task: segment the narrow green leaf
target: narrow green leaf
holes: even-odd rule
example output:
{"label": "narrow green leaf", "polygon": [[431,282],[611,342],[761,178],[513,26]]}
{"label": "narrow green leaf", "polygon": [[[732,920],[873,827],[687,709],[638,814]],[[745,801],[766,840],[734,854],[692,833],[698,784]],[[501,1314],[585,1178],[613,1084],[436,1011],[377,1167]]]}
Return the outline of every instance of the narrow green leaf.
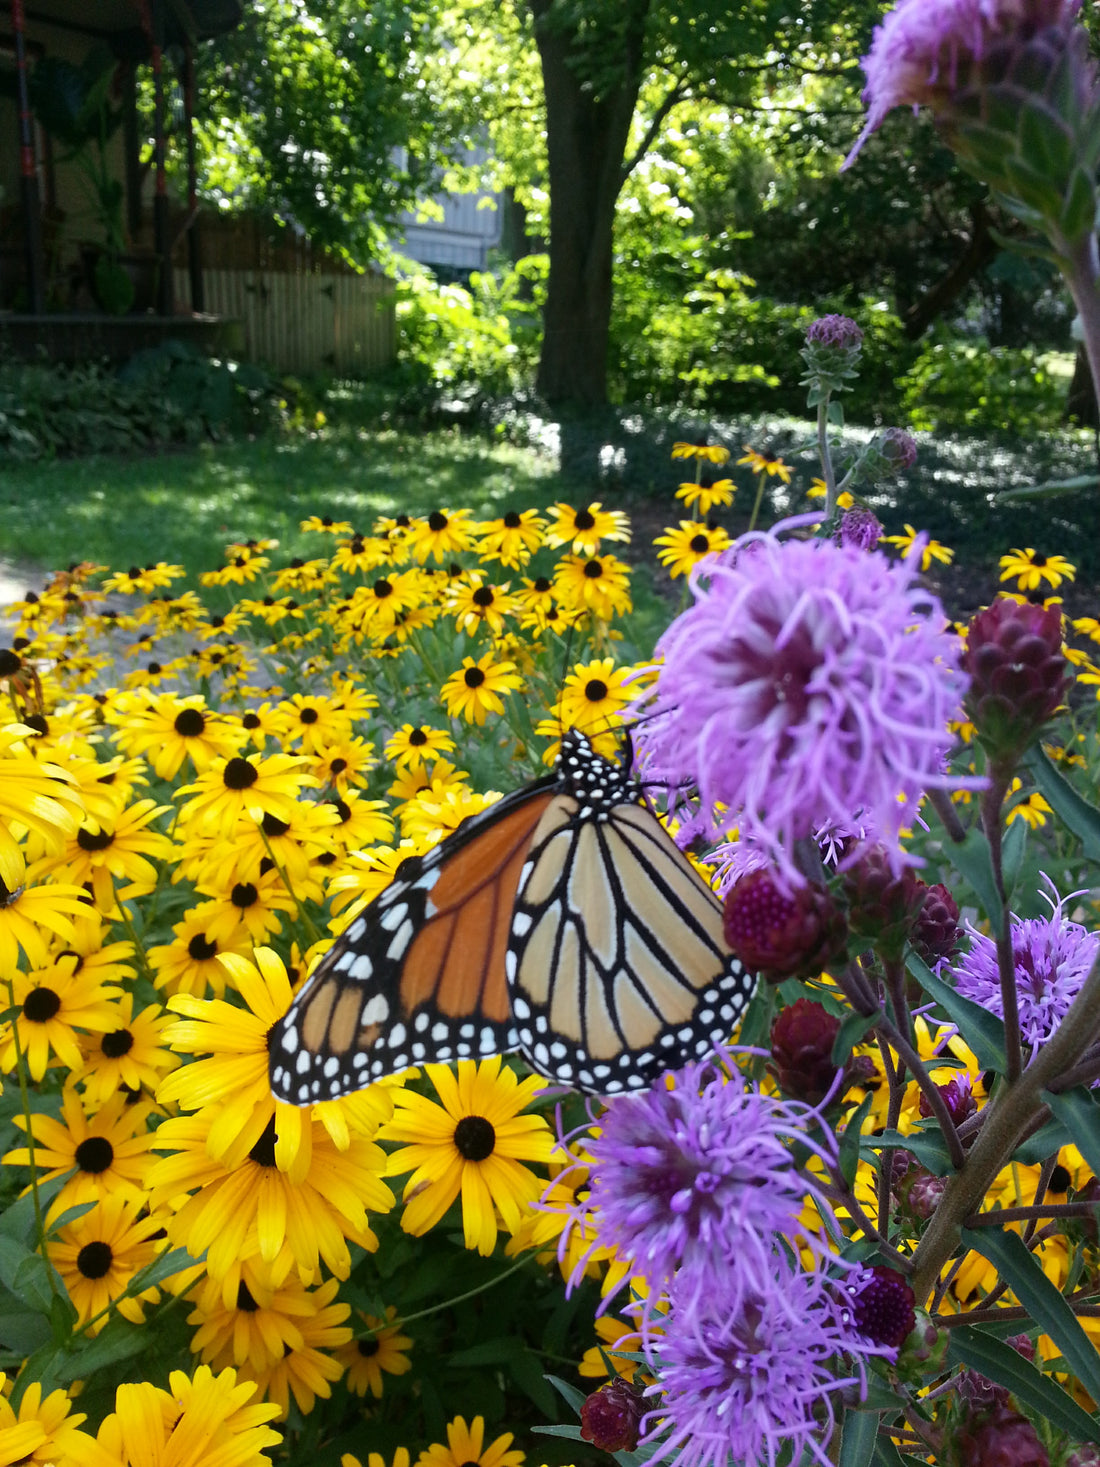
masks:
{"label": "narrow green leaf", "polygon": [[1027,1165],[1038,1165],[1053,1155],[1065,1145],[1070,1144],[1072,1137],[1060,1120],[1051,1120],[1013,1152],[1012,1160]]}
{"label": "narrow green leaf", "polygon": [[972,887],[992,925],[994,930],[998,930],[1003,914],[1003,905],[996,885],[989,842],[983,833],[975,826],[968,830],[965,841],[957,844],[953,843],[945,850],[945,855]]}
{"label": "narrow green leaf", "polygon": [[868,1093],[855,1114],[849,1118],[840,1137],[838,1161],[841,1171],[849,1188],[853,1188],[857,1171],[862,1139],[861,1128],[873,1105],[875,1095]]}
{"label": "narrow green leaf", "polygon": [[97,1202],[82,1203],[66,1209],[46,1224],[46,1233],[51,1236],[65,1226],[77,1220],[98,1206]]}
{"label": "narrow green leaf", "polygon": [[14,1383],[9,1401],[13,1409],[17,1411],[24,1392],[32,1382],[40,1384],[43,1398],[59,1386],[66,1384],[76,1376],[63,1379],[59,1368],[64,1356],[64,1348],[51,1341],[39,1349],[26,1360]]}
{"label": "narrow green leaf", "polygon": [[874,1025],[876,1021],[877,1015],[866,1016],[851,1012],[842,1022],[832,1048],[831,1059],[836,1066],[841,1067],[846,1063],[854,1048]]}
{"label": "narrow green leaf", "polygon": [[586,1394],[570,1384],[551,1374],[546,1374],[545,1378],[549,1383],[564,1399],[579,1417],[582,1406],[586,1398]]}
{"label": "narrow green leaf", "polygon": [[1007,1066],[1003,1023],[999,1018],[971,1000],[964,997],[931,970],[917,954],[911,952],[906,958],[906,967],[920,985],[958,1026],[963,1038],[973,1051],[981,1068],[1003,1074]]}
{"label": "narrow green leaf", "polygon": [[583,1441],[580,1427],[569,1425],[542,1425],[529,1428],[533,1433],[570,1439],[578,1441]]}
{"label": "narrow green leaf", "polygon": [[149,1348],[149,1328],[115,1317],[94,1340],[80,1339],[79,1348],[68,1349],[59,1365],[65,1385],[77,1378],[91,1377],[96,1371],[134,1356]]}
{"label": "narrow green leaf", "polygon": [[456,1367],[475,1366],[509,1363],[516,1352],[516,1344],[514,1340],[502,1337],[482,1342],[455,1353],[449,1357],[449,1364]]}
{"label": "narrow green leaf", "polygon": [[1100,486],[1100,477],[1093,475],[1081,475],[1062,480],[1051,480],[1037,485],[1011,489],[998,492],[994,497],[996,502],[1058,494],[1084,489],[1090,489]]}
{"label": "narrow green leaf", "polygon": [[737,1043],[750,1047],[769,1047],[765,1042],[769,1033],[775,1010],[776,999],[773,985],[759,981],[741,1024]]}
{"label": "narrow green leaf", "polygon": [[27,1357],[47,1344],[51,1337],[50,1321],[41,1313],[23,1312],[19,1313],[0,1314],[0,1345],[22,1357]]}
{"label": "narrow green leaf", "polygon": [[1009,1390],[1024,1404],[1040,1414],[1077,1441],[1100,1442],[1100,1421],[1090,1415],[1049,1375],[1043,1373],[1010,1346],[980,1329],[970,1326],[961,1326],[951,1331],[949,1362],[961,1362]]}
{"label": "narrow green leaf", "polygon": [[895,1131],[884,1131],[872,1136],[863,1137],[862,1148],[864,1155],[890,1147],[904,1149],[914,1154],[925,1168],[937,1176],[949,1175],[953,1170],[953,1165],[942,1134],[933,1128],[904,1135]]}
{"label": "narrow green leaf", "polygon": [[880,1419],[876,1412],[849,1410],[844,1413],[839,1456],[839,1467],[869,1467],[873,1455]]}
{"label": "narrow green leaf", "polygon": [[964,1246],[974,1249],[994,1264],[1000,1276],[1033,1318],[1057,1345],[1084,1389],[1096,1400],[1100,1400],[1100,1355],[1062,1295],[1044,1273],[1040,1264],[1016,1233],[990,1228],[963,1230],[962,1239]]}
{"label": "narrow green leaf", "polygon": [[1010,824],[1004,837],[1002,855],[1002,870],[1006,901],[1011,902],[1012,895],[1020,874],[1027,845],[1029,830],[1027,821],[1022,818],[1017,818]]}
{"label": "narrow green leaf", "polygon": [[186,1248],[177,1247],[160,1255],[132,1278],[125,1292],[126,1296],[136,1295],[169,1277],[200,1264],[205,1260],[206,1252],[197,1258],[191,1255]]}
{"label": "narrow green leaf", "polygon": [[1056,1120],[1062,1124],[1092,1169],[1094,1175],[1100,1176],[1100,1104],[1092,1092],[1080,1087],[1058,1094],[1043,1092],[1043,1098],[1049,1106]]}
{"label": "narrow green leaf", "polygon": [[[34,1235],[36,1226],[33,1194],[29,1191],[0,1213],[0,1236],[10,1237],[21,1241]],[[38,1188],[39,1203],[44,1213],[65,1182],[73,1175],[71,1171],[48,1182],[40,1182]]]}
{"label": "narrow green leaf", "polygon": [[58,1291],[56,1274],[53,1275],[53,1287],[51,1281],[52,1268],[39,1254],[29,1254],[17,1267],[11,1280],[4,1280],[15,1295],[40,1313],[49,1314],[53,1301]]}
{"label": "narrow green leaf", "polygon": [[538,1359],[531,1350],[516,1347],[513,1341],[509,1367],[510,1376],[517,1386],[532,1402],[543,1417],[550,1417],[556,1414],[554,1393],[544,1377]]}
{"label": "narrow green leaf", "polygon": [[1085,857],[1093,861],[1100,860],[1100,811],[1077,792],[1056,767],[1037,743],[1026,754],[1023,762],[1035,780],[1036,786],[1058,816],[1081,841]]}
{"label": "narrow green leaf", "polygon": [[15,1293],[14,1282],[17,1271],[27,1259],[34,1256],[33,1251],[17,1239],[0,1235],[0,1281]]}

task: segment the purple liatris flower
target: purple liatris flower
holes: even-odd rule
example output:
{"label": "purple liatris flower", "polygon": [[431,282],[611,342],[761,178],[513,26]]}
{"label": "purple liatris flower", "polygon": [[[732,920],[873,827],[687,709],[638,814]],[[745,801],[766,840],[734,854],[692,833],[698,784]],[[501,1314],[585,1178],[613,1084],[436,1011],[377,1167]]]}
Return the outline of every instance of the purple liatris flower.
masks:
{"label": "purple liatris flower", "polygon": [[741,835],[769,854],[787,881],[802,882],[791,856],[795,841],[823,827],[848,826],[857,819],[900,861],[897,832],[911,821],[924,788],[960,784],[942,772],[952,738],[946,724],[958,716],[966,685],[957,638],[947,633],[938,598],[914,585],[914,565],[822,540],[781,540],[772,533],[745,536],[692,581],[697,603],[673,622],[657,646],[663,661],[653,688],[639,699],[635,743],[647,783],[668,786],[674,805],[691,786],[715,837],[737,825]]}
{"label": "purple liatris flower", "polygon": [[807,342],[811,345],[823,346],[843,350],[853,350],[862,346],[863,332],[856,322],[846,315],[834,313],[817,318],[808,326],[806,333]]}
{"label": "purple liatris flower", "polygon": [[729,1078],[716,1064],[694,1064],[676,1073],[674,1087],[613,1099],[599,1122],[601,1132],[590,1141],[590,1196],[576,1220],[594,1229],[597,1247],[613,1246],[632,1272],[647,1277],[652,1298],[678,1275],[681,1294],[692,1287],[704,1294],[721,1275],[727,1298],[751,1295],[766,1285],[775,1266],[775,1242],[800,1232],[799,1216],[809,1197],[827,1217],[831,1207],[812,1180],[795,1165],[790,1142],[836,1163],[831,1131],[822,1139],[810,1134],[821,1118],[811,1106],[766,1095],[746,1084],[735,1069]]}
{"label": "purple liatris flower", "polygon": [[825,1467],[829,1460],[825,1450],[834,1429],[834,1398],[851,1386],[864,1384],[866,1358],[893,1353],[861,1336],[836,1284],[823,1270],[798,1271],[786,1255],[776,1253],[772,1260],[772,1272],[756,1292],[731,1296],[718,1277],[707,1292],[682,1298],[679,1282],[672,1292],[665,1331],[660,1341],[657,1380],[646,1394],[661,1396],[649,1418],[643,1444],[653,1447],[652,1461],[678,1467],[751,1467],[780,1460],[798,1463],[806,1450]]}
{"label": "purple liatris flower", "polygon": [[866,551],[874,549],[878,545],[885,528],[872,511],[856,507],[845,511],[840,521],[836,538],[841,546],[852,547]]}
{"label": "purple liatris flower", "polygon": [[[1051,901],[1052,911],[1050,918],[1012,919],[1011,932],[1021,1037],[1032,1047],[1046,1042],[1065,1015],[1090,972],[1100,952],[1100,932],[1090,931],[1063,915],[1063,900]],[[959,993],[1003,1018],[1004,1014],[995,941],[969,926],[970,948],[949,972]]]}

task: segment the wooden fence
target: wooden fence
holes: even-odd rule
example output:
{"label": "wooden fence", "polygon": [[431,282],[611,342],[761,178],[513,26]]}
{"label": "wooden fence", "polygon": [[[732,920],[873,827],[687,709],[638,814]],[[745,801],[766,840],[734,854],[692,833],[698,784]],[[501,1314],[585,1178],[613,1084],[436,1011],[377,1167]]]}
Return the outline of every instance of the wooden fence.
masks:
{"label": "wooden fence", "polygon": [[[200,228],[205,312],[242,322],[244,356],[279,371],[367,370],[385,366],[394,360],[396,345],[392,281],[372,269],[362,274],[286,231],[272,237],[258,222],[246,218],[202,217]],[[173,285],[177,301],[190,302],[190,278],[181,253],[176,256]]]}

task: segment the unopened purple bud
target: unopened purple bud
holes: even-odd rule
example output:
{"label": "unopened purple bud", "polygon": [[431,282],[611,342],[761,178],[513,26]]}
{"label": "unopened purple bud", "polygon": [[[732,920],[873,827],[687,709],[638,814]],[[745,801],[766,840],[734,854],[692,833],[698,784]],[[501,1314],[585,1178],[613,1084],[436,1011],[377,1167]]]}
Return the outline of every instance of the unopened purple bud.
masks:
{"label": "unopened purple bud", "polygon": [[870,551],[877,546],[885,528],[872,511],[856,507],[845,511],[841,519],[836,538],[841,546],[849,546],[865,551]]}
{"label": "unopened purple bud", "polygon": [[887,428],[881,435],[878,444],[881,455],[896,472],[901,472],[913,466],[918,456],[918,446],[915,438],[903,429],[896,427]]}
{"label": "unopened purple bud", "polygon": [[928,1174],[916,1177],[909,1186],[907,1199],[911,1211],[919,1218],[925,1219],[930,1218],[942,1199],[946,1184],[945,1179]]}
{"label": "unopened purple bud", "polygon": [[863,340],[863,332],[855,321],[843,314],[829,314],[812,321],[806,330],[806,339],[809,344],[844,350],[854,350],[860,348]]}
{"label": "unopened purple bud", "polygon": [[[947,1084],[936,1087],[945,1104],[953,1123],[957,1125],[976,1113],[977,1107],[968,1075],[960,1075],[952,1078]],[[920,1116],[927,1118],[933,1114],[931,1104],[922,1093],[919,1103]]]}

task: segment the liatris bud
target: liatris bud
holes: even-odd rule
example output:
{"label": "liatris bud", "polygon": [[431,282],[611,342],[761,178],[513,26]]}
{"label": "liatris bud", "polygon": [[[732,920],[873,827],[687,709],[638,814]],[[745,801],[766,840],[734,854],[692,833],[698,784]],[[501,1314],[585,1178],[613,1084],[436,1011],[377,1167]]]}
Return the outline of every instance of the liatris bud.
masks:
{"label": "liatris bud", "polygon": [[641,1420],[646,1408],[643,1397],[624,1380],[616,1378],[601,1387],[586,1398],[581,1407],[581,1437],[599,1449],[610,1453],[634,1450],[638,1443]]}
{"label": "liatris bud", "polygon": [[1004,1342],[1029,1362],[1034,1362],[1036,1352],[1035,1345],[1028,1335],[1021,1333],[1007,1338]]}
{"label": "liatris bud", "polygon": [[937,1372],[943,1367],[950,1341],[949,1331],[938,1329],[925,1311],[915,1309],[915,1325],[901,1347],[896,1364],[897,1372],[902,1379],[913,1382],[919,1381],[923,1375]]}
{"label": "liatris bud", "polygon": [[994,762],[1011,763],[1022,754],[1062,701],[1068,684],[1068,664],[1062,649],[1062,619],[1058,607],[1044,608],[1000,597],[970,620],[962,664],[972,681],[963,705],[977,732],[977,738]]}
{"label": "liatris bud", "polygon": [[[977,1107],[968,1076],[961,1075],[953,1077],[947,1084],[937,1087],[954,1124],[958,1125],[976,1112]],[[919,1114],[926,1118],[932,1115],[931,1105],[922,1093],[919,1103]]]}
{"label": "liatris bud", "polygon": [[856,507],[843,512],[836,534],[836,539],[841,546],[849,546],[865,551],[873,550],[878,544],[885,528],[872,511]]}
{"label": "liatris bud", "polygon": [[962,1467],[1049,1467],[1049,1457],[1032,1424],[1024,1417],[1006,1405],[1000,1405],[989,1415],[983,1415],[972,1425],[963,1430],[957,1441],[957,1459]]}
{"label": "liatris bud", "polygon": [[882,846],[876,846],[867,851],[845,875],[844,891],[849,903],[848,921],[852,932],[872,945],[887,958],[899,958],[924,899],[923,886],[908,867],[897,875],[892,869],[888,854]]}
{"label": "liatris bud", "polygon": [[915,1327],[916,1321],[914,1292],[899,1272],[884,1265],[876,1265],[864,1271],[863,1278],[851,1288],[855,1325],[863,1336],[878,1345],[897,1348],[903,1345]]}
{"label": "liatris bud", "polygon": [[812,321],[806,331],[807,346],[800,352],[807,366],[801,382],[810,389],[807,401],[810,408],[816,407],[831,395],[848,389],[848,384],[858,375],[856,365],[862,346],[863,332],[854,320],[841,314],[830,314]]}
{"label": "liatris bud", "polygon": [[916,953],[930,966],[953,955],[957,942],[959,909],[950,891],[941,882],[924,889],[924,901],[910,931],[910,942]]}
{"label": "liatris bud", "polygon": [[1009,1392],[976,1370],[964,1368],[956,1378],[955,1387],[959,1399],[967,1404],[973,1412],[1003,1405],[1007,1402]]}
{"label": "liatris bud", "polygon": [[918,1218],[925,1220],[931,1217],[942,1198],[946,1184],[945,1179],[926,1173],[922,1173],[911,1179],[906,1188],[906,1201],[910,1211]]}
{"label": "liatris bud", "polygon": [[853,481],[877,482],[885,477],[892,477],[909,469],[916,461],[918,450],[916,440],[901,428],[890,428],[877,435],[862,451],[853,471]]}
{"label": "liatris bud", "polygon": [[846,948],[847,928],[843,914],[824,888],[810,884],[784,891],[765,868],[748,872],[731,887],[725,898],[724,931],[728,944],[749,970],[759,972],[767,981],[778,982],[790,977],[813,977]]}
{"label": "liatris bud", "polygon": [[898,1150],[893,1153],[891,1162],[890,1183],[891,1190],[897,1193],[902,1186],[915,1164],[915,1158],[911,1152],[904,1150]]}
{"label": "liatris bud", "polygon": [[830,1057],[841,1022],[820,1004],[801,997],[795,1003],[783,1009],[773,1022],[771,1029],[771,1053],[779,1086],[785,1095],[817,1106],[835,1083],[839,1068]]}
{"label": "liatris bud", "polygon": [[1090,1443],[1083,1443],[1076,1446],[1072,1452],[1066,1457],[1064,1467],[1100,1467],[1100,1447]]}

